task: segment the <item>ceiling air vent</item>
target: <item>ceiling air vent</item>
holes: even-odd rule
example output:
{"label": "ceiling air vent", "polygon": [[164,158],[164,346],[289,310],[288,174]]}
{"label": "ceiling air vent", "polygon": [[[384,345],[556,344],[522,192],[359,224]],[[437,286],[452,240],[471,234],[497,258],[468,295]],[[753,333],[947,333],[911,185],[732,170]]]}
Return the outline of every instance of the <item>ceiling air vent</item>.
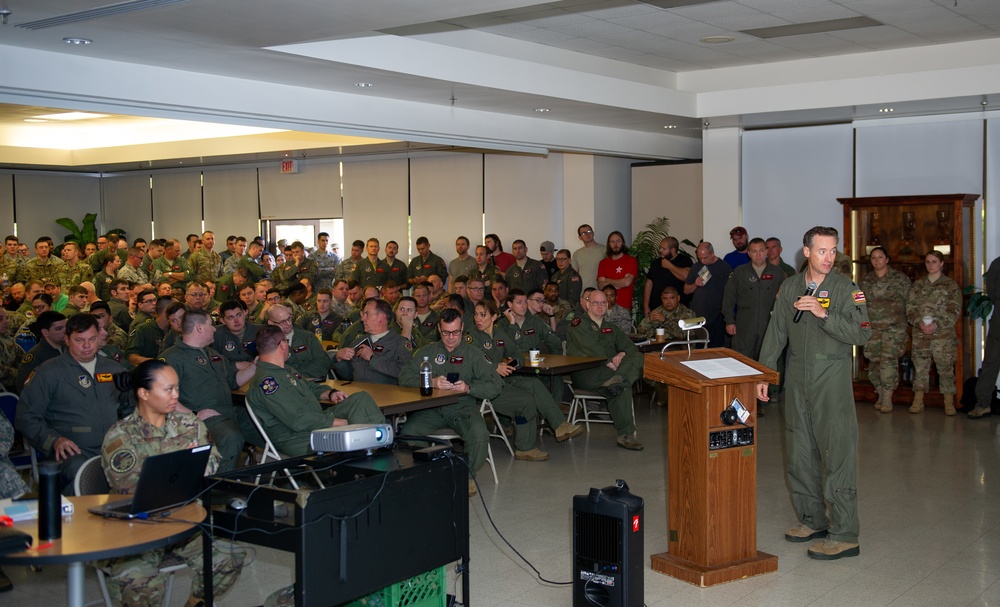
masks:
{"label": "ceiling air vent", "polygon": [[80,22],[88,20],[115,16],[145,10],[187,1],[188,0],[131,0],[124,2],[107,5],[76,12],[19,24],[14,27],[30,30],[37,30]]}

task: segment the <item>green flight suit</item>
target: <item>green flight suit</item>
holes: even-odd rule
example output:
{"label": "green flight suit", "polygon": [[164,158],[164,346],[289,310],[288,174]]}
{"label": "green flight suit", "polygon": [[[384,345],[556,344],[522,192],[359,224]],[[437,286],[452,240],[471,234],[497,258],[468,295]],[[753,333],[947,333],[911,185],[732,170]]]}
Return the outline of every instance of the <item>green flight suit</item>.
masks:
{"label": "green flight suit", "polygon": [[330,360],[314,333],[298,328],[293,328],[293,334],[290,345],[290,354],[287,364],[291,366],[307,377],[312,378],[327,379],[330,368]]}
{"label": "green flight suit", "polygon": [[224,324],[216,327],[213,346],[222,355],[232,362],[251,362],[257,355],[255,340],[260,325],[247,322],[244,326],[242,334],[238,336],[229,331]]}
{"label": "green flight suit", "polygon": [[129,335],[127,344],[125,350],[126,357],[136,354],[145,358],[156,358],[164,341],[165,333],[153,319],[132,329]]}
{"label": "green flight suit", "polygon": [[389,269],[384,260],[378,259],[374,263],[367,257],[363,257],[355,266],[351,277],[358,282],[363,289],[369,286],[381,287],[387,279]]}
{"label": "green flight suit", "polygon": [[[534,315],[527,314],[521,324],[511,323],[506,316],[499,319],[498,324],[507,334],[511,338],[516,355],[522,364],[526,363],[526,354],[529,350],[536,349],[545,354],[562,354],[563,350],[562,341],[546,322]],[[539,380],[547,388],[556,407],[554,411],[548,410],[538,410],[554,430],[559,425],[553,425],[553,418],[566,420],[558,406],[562,401],[565,391],[565,381],[561,375],[539,376]]]}
{"label": "green flight suit", "polygon": [[526,293],[536,289],[542,289],[549,280],[549,275],[545,266],[541,261],[526,257],[524,266],[523,268],[516,263],[510,266],[507,270],[505,275],[505,279],[510,289],[520,289]]}
{"label": "green flight suit", "polygon": [[26,353],[21,357],[17,372],[15,384],[15,388],[18,393],[21,393],[27,380],[33,371],[45,362],[59,356],[63,350],[52,347],[45,339],[41,339]]}
{"label": "green flight suit", "polygon": [[386,267],[386,276],[383,285],[390,280],[402,288],[408,288],[408,268],[405,262],[397,258],[390,263],[387,259],[383,261]]}
{"label": "green flight suit", "polygon": [[424,277],[425,280],[432,275],[436,275],[443,280],[447,279],[448,273],[444,259],[430,251],[426,260],[419,255],[413,258],[409,264],[408,269],[408,280],[415,280],[419,277]]}
{"label": "green flight suit", "polygon": [[328,341],[333,340],[334,333],[342,326],[343,319],[335,314],[331,310],[326,317],[321,317],[318,312],[310,312],[305,314],[301,319],[299,323],[299,327],[314,334],[319,330],[323,340]]}
{"label": "green flight suit", "polygon": [[736,333],[732,338],[732,349],[754,360],[758,358],[764,334],[768,325],[777,293],[785,277],[780,268],[765,261],[765,265],[759,275],[751,263],[743,264],[734,269],[726,282],[723,296],[722,313],[726,325],[736,325]]}
{"label": "green flight suit", "polygon": [[134,319],[130,313],[128,303],[121,302],[120,300],[112,298],[109,302],[110,314],[112,318],[113,324],[122,329],[122,331],[128,331]]}
{"label": "green flight suit", "polygon": [[248,406],[252,407],[267,435],[280,453],[290,456],[304,455],[312,452],[310,445],[310,433],[314,430],[329,428],[333,425],[334,419],[346,419],[350,424],[385,423],[385,418],[378,406],[367,392],[358,392],[326,410],[321,407],[318,398],[331,389],[327,385],[308,381],[291,366],[280,367],[271,363],[260,361],[246,396]]}
{"label": "green flight suit", "polygon": [[808,312],[803,313],[798,323],[792,322],[796,311],[792,305],[806,289],[806,273],[798,274],[786,280],[776,301],[761,351],[760,363],[773,369],[787,343],[785,394],[785,417],[787,460],[787,478],[794,510],[800,522],[812,529],[829,529],[829,539],[857,544],[860,527],[857,506],[857,469],[858,431],[852,380],[852,348],[865,344],[871,334],[864,292],[846,276],[831,271],[818,286],[815,295],[826,306],[829,317],[823,320]]}
{"label": "green flight suit", "polygon": [[450,353],[440,341],[424,347],[416,352],[410,362],[400,371],[399,386],[417,387],[419,383],[419,368],[425,356],[430,361],[433,376],[445,376],[449,373],[459,373],[459,379],[469,387],[469,393],[460,395],[458,403],[410,413],[401,431],[403,435],[424,436],[442,428],[452,428],[464,442],[470,470],[473,477],[486,461],[489,435],[485,422],[479,411],[478,400],[496,398],[501,392],[504,383],[493,366],[479,351],[461,341]]}
{"label": "green flight suit", "polygon": [[605,365],[592,369],[571,373],[573,385],[586,390],[594,391],[601,387],[603,383],[617,375],[623,378],[626,389],[619,394],[607,399],[609,413],[619,436],[631,434],[636,430],[632,404],[631,385],[642,375],[643,365],[642,355],[628,336],[618,328],[604,320],[599,325],[587,314],[573,318],[567,331],[567,354],[573,356],[600,357],[610,360],[620,352],[626,353],[617,370],[613,370]]}
{"label": "green flight suit", "polygon": [[559,298],[568,302],[575,306],[579,301],[582,294],[583,284],[581,276],[572,266],[568,266],[566,270],[558,271],[552,275],[549,281],[559,284]]}
{"label": "green flight suit", "polygon": [[216,287],[213,299],[220,304],[230,300],[234,300],[238,299],[240,289],[235,285],[232,273],[219,277],[216,283]]}
{"label": "green flight suit", "polygon": [[220,473],[234,469],[245,441],[261,447],[264,442],[244,409],[235,407],[232,402],[232,391],[238,388],[236,367],[211,347],[201,348],[190,347],[179,338],[175,345],[166,349],[160,357],[176,371],[179,377],[179,402],[195,413],[204,409],[213,409],[220,414],[204,420],[222,457]]}
{"label": "green flight suit", "polygon": [[[412,345],[399,334],[390,329],[387,333],[372,344],[373,353],[371,360],[367,361],[356,355],[350,360],[335,360],[332,366],[337,378],[361,382],[398,385],[398,378],[402,367],[409,363],[412,355]],[[364,334],[369,340],[373,340],[371,334]]]}
{"label": "green flight suit", "polygon": [[161,256],[153,262],[152,280],[155,285],[166,280],[163,276],[167,273],[175,274],[179,273],[183,274],[182,278],[170,283],[172,287],[186,288],[188,282],[194,279],[194,275],[188,262],[183,257],[178,257],[172,261],[167,259],[165,256]]}
{"label": "green flight suit", "polygon": [[299,282],[300,278],[308,278],[313,286],[315,285],[319,270],[318,265],[315,260],[304,258],[299,265],[292,259],[287,261],[272,272],[272,279],[275,288],[283,293],[294,283]]}

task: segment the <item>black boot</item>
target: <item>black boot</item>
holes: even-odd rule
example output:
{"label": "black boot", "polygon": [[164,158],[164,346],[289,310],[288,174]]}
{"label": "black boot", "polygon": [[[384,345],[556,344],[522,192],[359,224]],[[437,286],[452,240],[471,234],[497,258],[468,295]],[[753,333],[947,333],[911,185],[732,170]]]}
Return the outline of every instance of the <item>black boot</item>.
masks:
{"label": "black boot", "polygon": [[11,591],[14,587],[12,582],[4,573],[2,569],[0,569],[0,593],[5,592]]}

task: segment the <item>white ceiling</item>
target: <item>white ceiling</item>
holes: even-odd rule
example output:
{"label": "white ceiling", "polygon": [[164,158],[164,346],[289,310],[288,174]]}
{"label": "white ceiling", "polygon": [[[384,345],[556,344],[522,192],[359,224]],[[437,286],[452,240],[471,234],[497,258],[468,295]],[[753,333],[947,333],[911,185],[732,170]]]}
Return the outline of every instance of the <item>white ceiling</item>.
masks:
{"label": "white ceiling", "polygon": [[[109,99],[134,104],[138,115],[158,104],[133,102],[156,87],[137,78],[104,73],[109,61],[148,66],[151,81],[183,72],[278,85],[290,91],[317,91],[351,103],[324,117],[314,109],[301,130],[313,123],[418,141],[440,141],[449,136],[505,143],[480,122],[523,124],[532,137],[511,134],[512,139],[555,149],[645,154],[651,157],[690,157],[692,148],[682,140],[701,137],[703,123],[764,125],[874,117],[885,102],[897,105],[897,114],[978,110],[1000,91],[997,80],[980,78],[956,87],[934,87],[919,78],[925,70],[953,70],[999,63],[1000,0],[719,0],[666,9],[630,0],[568,0],[546,3],[530,0],[184,0],[127,13],[34,30],[22,28],[26,23],[108,4],[99,0],[0,0],[12,13],[6,26],[0,26],[0,58],[18,48],[45,66],[71,61],[94,71],[73,76],[103,84]],[[745,29],[805,23],[868,16],[883,26],[765,39],[740,32]],[[74,86],[51,70],[36,70],[23,78],[43,83],[32,87],[0,84],[0,103],[51,96]],[[101,96],[80,86],[49,107],[91,109],[102,106]],[[234,90],[219,79],[220,91],[178,90],[190,105],[211,105]],[[857,79],[853,95],[821,95],[836,79]],[[758,88],[813,85],[815,91],[792,98]],[[165,101],[148,116],[185,111]],[[706,36],[731,36],[731,44],[708,44],[699,40]],[[88,46],[68,46],[65,36],[93,39]],[[292,115],[305,96],[283,100]],[[861,77],[878,79],[882,86],[859,86]],[[617,143],[634,136],[639,144]],[[888,76],[912,79],[897,83]],[[379,118],[359,118],[365,111]]]}

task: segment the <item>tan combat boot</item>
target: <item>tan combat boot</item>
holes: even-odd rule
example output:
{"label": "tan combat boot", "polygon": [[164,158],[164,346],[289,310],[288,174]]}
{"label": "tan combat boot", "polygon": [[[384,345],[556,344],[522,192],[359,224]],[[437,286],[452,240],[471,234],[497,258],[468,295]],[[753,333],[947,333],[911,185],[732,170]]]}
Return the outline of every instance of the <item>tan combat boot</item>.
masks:
{"label": "tan combat boot", "polygon": [[893,409],[893,402],[892,398],[893,390],[888,388],[879,389],[881,406],[879,410],[883,413],[890,413]]}
{"label": "tan combat boot", "polygon": [[881,388],[876,387],[875,390],[876,395],[876,399],[874,403],[874,410],[880,410],[883,403],[883,393]]}
{"label": "tan combat boot", "polygon": [[957,412],[954,406],[954,394],[943,394],[944,404],[944,410],[946,416],[954,416]]}
{"label": "tan combat boot", "polygon": [[912,403],[908,410],[912,413],[919,413],[923,411],[924,405],[924,399],[925,391],[915,391]]}

